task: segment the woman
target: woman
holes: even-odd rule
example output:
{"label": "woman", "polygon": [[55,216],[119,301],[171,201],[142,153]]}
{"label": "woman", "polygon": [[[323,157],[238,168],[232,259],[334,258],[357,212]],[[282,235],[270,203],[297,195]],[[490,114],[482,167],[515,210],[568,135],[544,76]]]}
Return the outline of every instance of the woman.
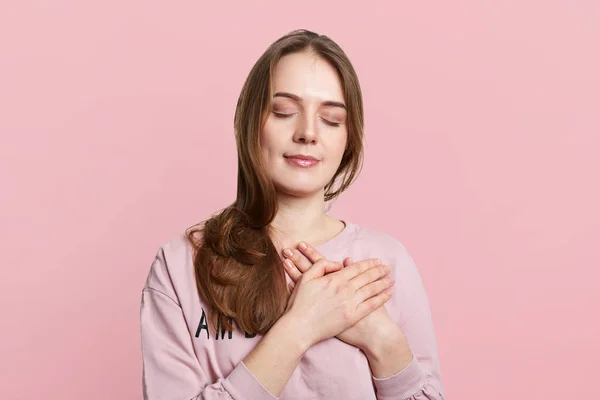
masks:
{"label": "woman", "polygon": [[302,29],[284,36],[271,45],[252,68],[239,97],[234,122],[238,153],[238,189],[235,203],[160,247],[152,266],[142,293],[141,315],[144,399],[279,399],[444,399],[436,345],[427,297],[418,272],[406,249],[391,236],[328,216],[324,205],[345,190],[358,175],[362,162],[363,116],[362,99],[358,78],[346,54],[330,39]]}

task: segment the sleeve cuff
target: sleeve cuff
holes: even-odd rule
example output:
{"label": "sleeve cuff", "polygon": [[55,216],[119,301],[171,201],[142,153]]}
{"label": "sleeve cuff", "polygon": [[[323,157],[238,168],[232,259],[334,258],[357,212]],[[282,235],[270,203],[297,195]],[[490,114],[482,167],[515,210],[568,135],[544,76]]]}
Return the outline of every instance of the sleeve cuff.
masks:
{"label": "sleeve cuff", "polygon": [[420,391],[425,384],[426,375],[415,355],[407,366],[396,374],[386,378],[378,378],[372,377],[377,394],[377,398],[380,400],[405,399],[410,398]]}
{"label": "sleeve cuff", "polygon": [[230,393],[235,400],[278,400],[279,398],[270,393],[252,374],[246,367],[242,361],[240,362],[222,383],[223,387]]}

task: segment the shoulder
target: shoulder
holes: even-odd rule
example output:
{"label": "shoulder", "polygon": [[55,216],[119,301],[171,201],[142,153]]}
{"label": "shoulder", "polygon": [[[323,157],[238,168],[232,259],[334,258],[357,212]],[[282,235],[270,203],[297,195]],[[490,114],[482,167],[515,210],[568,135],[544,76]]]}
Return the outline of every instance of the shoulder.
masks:
{"label": "shoulder", "polygon": [[160,245],[159,245],[151,262],[148,274],[143,289],[157,291],[169,297],[174,301],[178,303],[178,289],[190,283],[194,282],[194,276],[193,257],[194,249],[185,232],[182,232],[168,238]]}
{"label": "shoulder", "polygon": [[357,231],[352,244],[355,247],[364,248],[369,250],[369,252],[378,253],[383,257],[396,258],[394,259],[410,257],[404,245],[398,238],[391,234],[385,232],[361,225]]}
{"label": "shoulder", "polygon": [[181,232],[171,237],[170,237],[159,246],[156,253],[155,259],[159,259],[168,269],[186,262],[193,252],[193,247],[185,232]]}
{"label": "shoulder", "polygon": [[421,279],[419,271],[410,253],[401,241],[394,235],[367,227],[361,226],[358,231],[351,245],[351,252],[354,259],[359,260],[369,258],[380,258],[384,264],[392,268],[391,276],[398,281],[400,279],[407,283],[419,283]]}
{"label": "shoulder", "polygon": [[423,282],[420,272],[411,255],[399,239],[390,234],[367,228],[361,228],[355,244],[360,248],[362,258],[380,258],[384,264],[391,268],[390,276],[396,281],[392,298],[386,304],[386,308],[401,327],[419,310],[426,310],[428,306],[428,301]]}

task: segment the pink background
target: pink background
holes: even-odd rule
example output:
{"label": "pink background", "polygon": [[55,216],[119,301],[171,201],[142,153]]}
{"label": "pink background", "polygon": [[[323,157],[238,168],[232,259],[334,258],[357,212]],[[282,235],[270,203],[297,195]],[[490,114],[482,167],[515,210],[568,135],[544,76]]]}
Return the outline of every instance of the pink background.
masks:
{"label": "pink background", "polygon": [[238,92],[253,63],[274,39],[300,26],[329,35],[345,49],[360,75],[366,105],[367,143],[364,171],[356,184],[335,203],[330,214],[394,235],[407,247],[420,269],[430,297],[448,399],[466,400],[596,398],[600,355],[600,324],[598,320],[600,255],[594,247],[600,239],[600,59],[598,51],[600,7],[599,1],[397,2],[370,1],[358,8],[349,2],[211,2],[102,1],[4,1],[0,6],[0,249],[2,256],[0,370],[0,399],[141,399],[141,358],[139,338],[139,304],[142,285],[159,244],[234,200],[237,168],[232,123]]}

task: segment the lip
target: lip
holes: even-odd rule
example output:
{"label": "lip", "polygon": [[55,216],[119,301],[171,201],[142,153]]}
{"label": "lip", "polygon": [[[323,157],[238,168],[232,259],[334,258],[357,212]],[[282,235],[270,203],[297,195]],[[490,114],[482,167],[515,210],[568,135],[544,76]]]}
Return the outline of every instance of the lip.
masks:
{"label": "lip", "polygon": [[295,166],[303,167],[304,168],[309,168],[314,166],[318,164],[319,160],[311,156],[301,155],[293,155],[289,156],[284,156],[287,162]]}
{"label": "lip", "polygon": [[312,156],[308,155],[296,154],[292,154],[294,155],[289,155],[283,156],[287,158],[291,158],[303,160],[319,161],[318,159]]}

